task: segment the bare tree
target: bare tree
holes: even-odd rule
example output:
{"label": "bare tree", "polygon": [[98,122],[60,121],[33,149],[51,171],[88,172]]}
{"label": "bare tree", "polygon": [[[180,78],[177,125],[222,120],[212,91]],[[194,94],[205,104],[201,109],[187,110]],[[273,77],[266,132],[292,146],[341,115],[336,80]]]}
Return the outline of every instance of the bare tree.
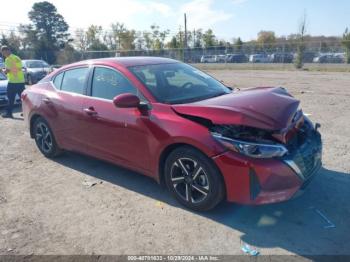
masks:
{"label": "bare tree", "polygon": [[75,32],[75,40],[77,48],[79,51],[83,51],[83,52],[87,50],[88,46],[87,36],[85,30],[83,29],[77,29]]}

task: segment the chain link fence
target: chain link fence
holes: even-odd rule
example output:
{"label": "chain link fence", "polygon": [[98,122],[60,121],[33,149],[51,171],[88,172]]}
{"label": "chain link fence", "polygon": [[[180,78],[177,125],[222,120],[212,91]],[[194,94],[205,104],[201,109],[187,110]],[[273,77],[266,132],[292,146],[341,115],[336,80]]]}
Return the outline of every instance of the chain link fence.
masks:
{"label": "chain link fence", "polygon": [[[48,61],[48,57],[53,55],[55,57],[57,66],[88,59],[104,58],[109,57],[144,56],[153,56],[170,58],[180,60],[189,63],[198,63],[243,64],[291,64],[295,61],[298,47],[298,43],[285,42],[285,43],[258,45],[260,44],[244,44],[240,46],[231,45],[223,46],[217,46],[205,48],[183,48],[152,50],[117,50],[113,51],[107,50],[102,51],[82,50],[77,50],[73,48],[67,48],[63,50],[54,52],[50,52],[43,50],[36,54],[29,50],[21,51],[21,55],[23,59],[40,59]],[[340,40],[329,42],[321,42],[311,41],[303,43],[303,62],[315,64],[345,64],[348,60],[346,51]]]}

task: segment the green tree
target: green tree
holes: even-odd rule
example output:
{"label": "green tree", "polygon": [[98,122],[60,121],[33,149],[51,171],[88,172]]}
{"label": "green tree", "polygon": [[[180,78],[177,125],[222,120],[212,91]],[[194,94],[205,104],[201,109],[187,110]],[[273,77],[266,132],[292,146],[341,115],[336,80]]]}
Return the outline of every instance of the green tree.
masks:
{"label": "green tree", "polygon": [[[106,44],[102,41],[103,37],[103,28],[100,26],[92,25],[87,29],[86,33],[87,47],[87,51],[92,51],[94,52],[89,52],[89,58],[95,58],[108,57],[109,53],[104,51],[108,51],[108,48]],[[95,52],[97,51],[102,51],[100,52]]]}
{"label": "green tree", "polygon": [[193,43],[194,48],[201,48],[203,45],[203,34],[202,29],[199,29],[194,31],[193,37],[194,45]]}
{"label": "green tree", "polygon": [[154,24],[152,25],[151,26],[151,33],[152,49],[159,50],[163,49],[165,45],[165,40],[166,38],[170,32],[169,30],[163,30],[165,31],[160,30],[160,27]]}
{"label": "green tree", "polygon": [[58,65],[62,65],[71,63],[77,61],[82,57],[80,55],[71,44],[66,44],[64,49],[60,50],[58,53],[56,62]]}
{"label": "green tree", "polygon": [[23,55],[21,51],[22,41],[21,37],[17,35],[16,35],[14,31],[10,31],[10,32],[11,33],[7,34],[2,33],[1,35],[0,44],[3,45],[9,46],[13,52],[21,56]]}
{"label": "green tree", "polygon": [[350,64],[350,33],[347,27],[345,31],[346,32],[344,32],[342,40],[342,44],[345,49],[346,54],[346,58],[345,62],[348,64]]}
{"label": "green tree", "polygon": [[243,42],[239,36],[234,42],[235,51],[238,52],[242,52],[243,46]]}
{"label": "green tree", "polygon": [[116,23],[114,25],[113,23],[111,27],[112,31],[112,35],[115,42],[115,48],[119,50],[134,50],[136,46],[135,43],[137,36],[137,32],[134,30],[128,30],[123,23]]}
{"label": "green tree", "polygon": [[212,29],[208,29],[203,35],[203,39],[204,47],[206,48],[215,46],[217,43],[216,37],[213,32]]}
{"label": "green tree", "polygon": [[176,49],[180,47],[180,44],[177,39],[176,36],[173,36],[170,41],[170,43],[169,41],[166,45],[167,48],[172,49]]}
{"label": "green tree", "polygon": [[92,51],[99,51],[108,50],[107,46],[103,43],[102,39],[103,33],[103,28],[100,26],[92,25],[87,29],[86,34],[87,46],[87,50]]}
{"label": "green tree", "polygon": [[265,51],[265,50],[272,49],[274,46],[276,41],[276,37],[274,32],[272,31],[260,31],[258,34],[257,41],[261,49]]}
{"label": "green tree", "polygon": [[109,50],[107,45],[103,42],[104,34],[104,29],[100,26],[94,25],[90,25],[87,30],[81,29],[77,29],[75,33],[76,37],[75,40],[75,44],[81,53],[81,59],[92,58],[97,58],[106,57],[110,55],[107,51]]}
{"label": "green tree", "polygon": [[52,4],[46,1],[40,2],[34,4],[31,10],[28,15],[32,25],[28,25],[25,29],[26,34],[27,33],[29,38],[32,38],[32,47],[34,50],[36,57],[42,57],[46,59],[49,63],[54,63],[56,59],[56,51],[63,48],[69,39],[69,35],[68,31],[69,27],[65,21],[62,15],[58,14],[56,7]]}
{"label": "green tree", "polygon": [[25,55],[24,57],[29,59],[33,59],[38,57],[41,58],[41,55],[39,51],[39,46],[37,45],[41,43],[38,41],[35,30],[34,30],[32,25],[21,25],[17,28],[19,29],[19,33],[22,37],[21,38],[21,43],[22,41],[21,47],[22,51]]}

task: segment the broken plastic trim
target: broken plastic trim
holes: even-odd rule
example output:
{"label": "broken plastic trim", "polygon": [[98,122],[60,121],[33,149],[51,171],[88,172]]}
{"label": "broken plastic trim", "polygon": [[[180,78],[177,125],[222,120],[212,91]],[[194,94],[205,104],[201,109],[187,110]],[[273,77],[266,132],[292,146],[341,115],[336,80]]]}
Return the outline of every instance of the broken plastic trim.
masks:
{"label": "broken plastic trim", "polygon": [[174,110],[173,110],[175,113],[184,118],[199,124],[206,127],[210,128],[213,124],[211,120],[205,118],[194,116],[183,114],[179,113]]}

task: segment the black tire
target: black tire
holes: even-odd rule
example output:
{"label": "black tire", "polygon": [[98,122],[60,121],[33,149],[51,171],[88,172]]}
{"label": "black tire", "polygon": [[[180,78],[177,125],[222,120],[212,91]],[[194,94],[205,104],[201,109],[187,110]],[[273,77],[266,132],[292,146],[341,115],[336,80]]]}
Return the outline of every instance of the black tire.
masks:
{"label": "black tire", "polygon": [[35,120],[35,121],[33,125],[33,132],[35,141],[37,146],[43,155],[48,158],[53,158],[59,156],[62,152],[62,151],[58,146],[51,128],[45,119],[41,117],[40,117]]}
{"label": "black tire", "polygon": [[212,160],[198,150],[188,146],[183,146],[172,151],[166,160],[164,174],[166,184],[169,190],[180,203],[190,209],[197,211],[205,211],[214,208],[217,204],[223,200],[225,193],[224,183],[220,172]]}
{"label": "black tire", "polygon": [[31,75],[28,75],[27,79],[28,85],[33,85],[33,83],[34,85],[33,80]]}

